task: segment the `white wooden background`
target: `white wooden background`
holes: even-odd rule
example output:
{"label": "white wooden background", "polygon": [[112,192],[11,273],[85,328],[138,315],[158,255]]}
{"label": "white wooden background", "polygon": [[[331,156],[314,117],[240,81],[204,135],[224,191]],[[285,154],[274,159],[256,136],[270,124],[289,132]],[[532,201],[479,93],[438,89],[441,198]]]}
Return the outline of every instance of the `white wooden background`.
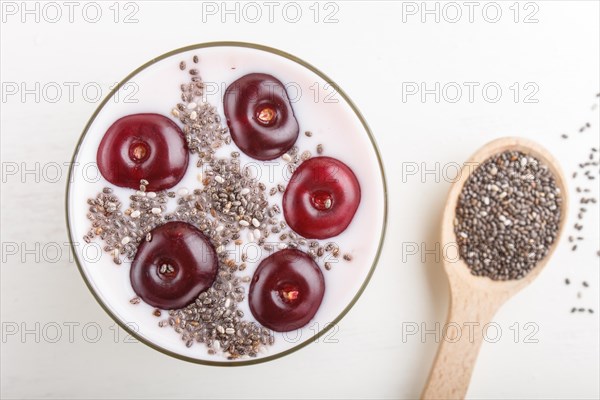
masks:
{"label": "white wooden background", "polygon": [[[76,1],[70,23],[68,5],[57,2],[62,17],[57,21],[56,9],[39,2],[28,2],[29,10],[38,7],[39,15],[23,13],[21,2],[2,2],[1,48],[2,262],[0,281],[2,333],[1,350],[1,398],[327,398],[416,398],[420,393],[437,347],[434,334],[402,336],[408,325],[431,330],[445,319],[448,293],[442,268],[425,250],[435,247],[440,215],[452,170],[443,167],[463,161],[482,144],[502,135],[521,135],[541,142],[559,158],[569,176],[599,141],[599,3],[592,1],[568,2],[558,1],[475,3],[470,23],[466,4],[428,2],[428,9],[440,11],[439,23],[433,14],[424,14],[421,2],[361,1],[318,3],[253,3],[263,12],[261,21],[254,23],[256,9],[232,2],[225,5],[241,15],[223,14],[222,2],[135,2],[127,4],[97,3],[103,14],[95,24],[95,5]],[[151,58],[180,46],[216,40],[250,41],[279,48],[305,59],[332,77],[351,96],[366,117],[379,144],[388,177],[390,209],[386,242],[379,266],[365,294],[340,324],[333,343],[318,342],[292,355],[270,363],[240,368],[214,368],[177,361],[138,343],[130,343],[89,294],[68,252],[64,210],[67,164],[82,129],[96,107],[94,88],[100,86],[105,95],[111,85]],[[497,342],[483,345],[468,398],[599,398],[599,257],[598,206],[590,208],[583,241],[574,253],[565,239],[539,280],[509,302],[495,317],[502,334]],[[461,85],[464,97],[452,104],[453,91],[436,102],[433,95],[403,97],[403,90],[425,82],[428,88]],[[484,98],[481,89],[488,82],[500,87],[503,95],[495,104]],[[572,306],[593,308],[597,313],[569,314]],[[477,82],[472,103],[464,82]],[[422,250],[415,256],[405,249],[413,242]],[[536,104],[523,101],[537,87]],[[134,11],[135,23],[123,23],[124,18]],[[524,339],[537,326],[533,344]],[[588,121],[592,127],[581,134],[577,130]],[[405,175],[415,165],[420,169],[418,175]],[[436,169],[440,172],[421,175],[422,169]],[[337,21],[323,22],[334,11]],[[577,205],[574,200],[571,219],[574,223]],[[492,24],[497,7],[503,14]],[[463,15],[455,24],[457,7]],[[296,9],[303,13],[295,24]],[[275,12],[269,22],[268,6]],[[99,327],[101,336],[92,344]]]}

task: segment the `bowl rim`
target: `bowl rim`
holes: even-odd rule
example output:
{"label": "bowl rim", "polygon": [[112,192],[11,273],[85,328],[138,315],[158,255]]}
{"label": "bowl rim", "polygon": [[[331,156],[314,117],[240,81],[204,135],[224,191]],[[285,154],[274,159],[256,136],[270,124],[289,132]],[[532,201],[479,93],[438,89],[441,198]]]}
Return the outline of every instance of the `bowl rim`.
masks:
{"label": "bowl rim", "polygon": [[[78,140],[72,156],[68,174],[65,199],[65,214],[70,247],[79,271],[87,287],[96,301],[119,327],[140,342],[166,355],[185,361],[197,364],[212,366],[240,366],[253,365],[268,362],[291,354],[315,341],[325,334],[335,325],[339,323],[355,304],[364,292],[374,272],[380,258],[386,235],[388,215],[388,191],[385,171],[380,152],[373,135],[365,119],[349,96],[329,77],[311,64],[291,54],[275,48],[253,43],[236,41],[215,41],[189,45],[172,50],[154,58],[137,68],[120,81],[99,104],[86,124]],[[118,318],[101,299],[94,289],[83,269],[82,264],[75,249],[69,214],[69,201],[71,193],[71,181],[73,177],[75,160],[79,152],[83,140],[92,124],[105,105],[121,87],[139,73],[158,62],[171,56],[193,50],[213,47],[236,47],[247,48],[266,52],[286,58],[308,69],[330,84],[333,89],[345,100],[360,121],[369,138],[376,155],[383,184],[383,219],[379,242],[376,253],[369,271],[363,283],[350,302],[333,321],[318,332],[295,346],[279,353],[260,358],[235,361],[214,361],[198,359],[180,354],[162,347],[143,337]]]}

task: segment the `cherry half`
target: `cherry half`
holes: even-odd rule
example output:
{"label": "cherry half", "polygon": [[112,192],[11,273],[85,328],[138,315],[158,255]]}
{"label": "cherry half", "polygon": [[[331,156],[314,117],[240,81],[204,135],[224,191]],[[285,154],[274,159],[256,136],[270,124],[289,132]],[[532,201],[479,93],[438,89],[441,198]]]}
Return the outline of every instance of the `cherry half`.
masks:
{"label": "cherry half", "polygon": [[183,177],[187,168],[189,155],[184,135],[180,128],[170,119],[158,114],[133,114],[121,118],[112,124],[103,137],[97,152],[97,161],[99,169],[103,177],[114,185],[136,189],[140,188],[140,180],[144,179],[148,181],[147,190],[158,191],[170,188],[176,185]]}
{"label": "cherry half", "polygon": [[325,287],[323,274],[312,258],[303,252],[293,249],[286,249],[273,254],[262,261],[255,272],[249,289],[249,305],[252,313],[259,323],[268,328],[280,332],[285,332],[301,328],[312,319],[319,308],[323,298]]}
{"label": "cherry half", "polygon": [[227,88],[224,97],[224,111],[233,141],[246,155],[259,160],[269,160],[277,158],[289,150],[297,140],[299,132],[299,127],[284,85],[273,76],[260,73],[253,73],[244,76],[235,81]]}
{"label": "cherry half", "polygon": [[314,157],[302,163],[292,176],[283,197],[283,212],[288,225],[296,232],[306,238],[324,239],[338,235],[346,229],[352,220],[360,202],[361,196],[361,190],[357,178],[349,167],[339,160],[329,157]]}
{"label": "cherry half", "polygon": [[217,255],[208,238],[192,225],[177,221],[167,223],[158,227],[151,231],[152,240],[141,242],[131,266],[130,279],[134,291],[144,302],[161,309],[176,309],[184,307],[194,301],[200,293],[209,288],[215,279],[218,267]]}

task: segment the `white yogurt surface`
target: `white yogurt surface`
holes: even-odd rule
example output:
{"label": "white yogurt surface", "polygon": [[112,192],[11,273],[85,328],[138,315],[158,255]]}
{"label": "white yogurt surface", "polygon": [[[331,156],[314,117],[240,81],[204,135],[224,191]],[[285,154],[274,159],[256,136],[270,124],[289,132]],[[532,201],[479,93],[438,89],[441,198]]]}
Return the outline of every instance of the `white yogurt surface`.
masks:
{"label": "white yogurt surface", "polygon": [[[354,171],[361,185],[362,199],[355,216],[347,230],[340,235],[322,242],[336,242],[341,248],[340,261],[329,271],[323,270],[326,287],[323,301],[313,320],[303,328],[292,332],[275,334],[275,344],[258,355],[258,359],[273,356],[309,341],[338,317],[352,302],[367,278],[377,256],[384,229],[385,194],[383,177],[376,151],[362,122],[341,94],[335,92],[321,76],[302,65],[285,57],[264,50],[234,46],[221,46],[194,49],[162,59],[133,76],[99,111],[84,136],[76,155],[68,199],[70,227],[76,254],[84,274],[98,297],[116,318],[136,331],[140,337],[165,350],[200,361],[227,362],[223,354],[208,355],[206,345],[197,343],[188,349],[177,333],[170,327],[158,328],[158,322],[167,316],[165,311],[160,319],[152,315],[153,307],[144,303],[133,305],[128,301],[135,296],[129,280],[129,261],[117,267],[109,254],[99,252],[103,244],[99,238],[87,245],[82,239],[92,224],[86,217],[88,211],[87,198],[93,198],[105,186],[110,186],[121,200],[123,210],[127,208],[132,190],[114,187],[102,178],[95,165],[97,148],[108,127],[119,118],[129,114],[145,112],[158,113],[171,117],[170,111],[180,100],[180,84],[189,82],[189,73],[179,70],[179,62],[184,59],[190,69],[193,55],[199,55],[200,61],[196,66],[207,85],[206,100],[216,106],[224,121],[222,99],[225,88],[235,80],[248,73],[259,72],[272,74],[286,85],[300,129],[297,145],[301,151],[308,150],[315,156],[317,144],[324,144],[324,155],[340,159]],[[252,162],[268,189],[277,184],[287,182],[283,159],[278,159],[264,163],[241,154],[242,167]],[[192,155],[185,178],[171,190],[183,188],[194,189],[202,186],[196,177],[200,171],[196,166],[197,156]],[[251,276],[261,260],[271,254],[263,250],[259,256],[249,261],[246,271],[238,272],[239,276]],[[239,306],[248,320],[254,320],[245,298]],[[132,87],[139,89],[135,95],[136,102],[130,102],[124,95],[132,93]],[[227,154],[238,149],[233,143],[217,154]],[[271,204],[281,204],[281,194],[269,198]],[[341,253],[354,256],[351,262],[341,261]],[[268,242],[277,241],[277,235],[270,235]],[[318,261],[322,268],[325,261],[336,262],[322,258]],[[306,130],[314,132],[312,138],[304,135]],[[176,203],[171,199],[169,212]],[[242,232],[242,240],[247,241],[246,234]]]}

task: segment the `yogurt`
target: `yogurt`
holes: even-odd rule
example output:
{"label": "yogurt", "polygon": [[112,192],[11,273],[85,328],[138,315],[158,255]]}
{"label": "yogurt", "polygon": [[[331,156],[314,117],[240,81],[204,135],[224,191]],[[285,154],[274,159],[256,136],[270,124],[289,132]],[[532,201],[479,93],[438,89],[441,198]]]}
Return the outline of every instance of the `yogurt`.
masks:
{"label": "yogurt", "polygon": [[[340,159],[352,169],[361,186],[361,202],[351,223],[342,234],[322,242],[335,242],[344,252],[352,255],[352,262],[319,259],[321,267],[326,260],[334,266],[329,272],[324,270],[325,292],[321,306],[312,320],[304,327],[292,332],[275,333],[275,342],[256,357],[234,361],[267,361],[313,340],[316,334],[336,323],[358,298],[375,267],[385,230],[386,206],[385,184],[381,162],[368,128],[344,94],[336,91],[326,77],[312,67],[275,50],[244,44],[215,44],[186,48],[153,60],[128,77],[118,91],[107,98],[92,117],[75,152],[67,198],[69,227],[75,253],[82,273],[99,302],[103,304],[114,319],[130,328],[136,337],[162,351],[200,363],[231,363],[221,354],[209,355],[205,346],[200,343],[188,348],[175,331],[168,327],[158,328],[158,319],[152,313],[154,308],[144,303],[133,305],[129,300],[135,296],[129,277],[130,262],[115,265],[110,254],[103,252],[100,238],[86,244],[83,239],[91,224],[86,217],[88,206],[86,202],[106,186],[111,186],[123,204],[128,204],[132,190],[110,185],[100,174],[96,165],[96,153],[103,135],[113,122],[126,115],[138,113],[156,113],[171,117],[170,112],[180,100],[180,85],[189,81],[188,73],[179,69],[180,61],[185,60],[189,65],[194,54],[200,58],[195,66],[206,85],[205,100],[215,105],[224,122],[222,99],[228,85],[248,73],[260,72],[272,75],[284,83],[300,128],[300,134],[296,145],[301,151],[308,150],[315,156],[317,145],[321,144],[325,155]],[[241,165],[255,170],[255,176],[269,188],[288,181],[290,177],[282,158],[264,162],[252,159],[241,153]],[[197,178],[200,171],[195,164],[198,156],[193,156],[183,180],[171,190],[192,189],[199,187]],[[269,255],[265,250],[248,259],[246,270],[237,274],[251,276],[261,260]],[[239,306],[248,320],[254,321],[246,299]],[[269,198],[271,204],[281,204],[281,194]],[[233,143],[220,151],[227,153],[238,150]],[[304,131],[312,131],[312,137],[305,136]],[[268,240],[276,242],[277,236],[273,235]]]}

